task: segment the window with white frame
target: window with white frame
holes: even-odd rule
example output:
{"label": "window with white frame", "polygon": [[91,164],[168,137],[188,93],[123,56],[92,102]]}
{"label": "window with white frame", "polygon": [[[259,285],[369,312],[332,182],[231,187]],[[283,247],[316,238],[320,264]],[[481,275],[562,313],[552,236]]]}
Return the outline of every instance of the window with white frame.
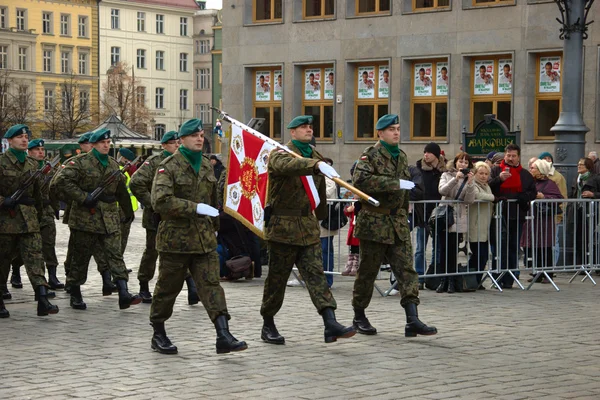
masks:
{"label": "window with white frame", "polygon": [[197,117],[198,118],[202,120],[204,124],[206,124],[210,123],[210,104],[199,104],[199,113]]}
{"label": "window with white frame", "polygon": [[187,36],[188,20],[188,18],[186,17],[180,17],[180,36]]}
{"label": "window with white frame", "polygon": [[87,112],[89,109],[89,92],[85,90],[81,90],[79,94],[79,111],[82,112]]}
{"label": "window with white frame", "polygon": [[144,49],[137,49],[137,68],[140,69],[146,69],[146,50]]}
{"label": "window with white frame", "polygon": [[68,14],[61,14],[60,21],[60,34],[64,36],[70,36],[70,15]]}
{"label": "window with white frame", "polygon": [[71,93],[65,90],[62,91],[61,99],[61,103],[62,111],[65,111],[72,110],[73,101]]}
{"label": "window with white frame", "polygon": [[208,40],[201,40],[200,43],[200,48],[199,53],[202,54],[208,54],[210,51],[210,41]]}
{"label": "window with white frame", "polygon": [[146,18],[146,13],[144,12],[137,12],[137,31],[140,32],[145,32],[146,30],[145,26]]}
{"label": "window with white frame", "polygon": [[159,34],[164,34],[164,15],[158,14],[156,16],[156,33]]}
{"label": "window with white frame", "polygon": [[20,31],[25,31],[27,28],[27,10],[23,9],[17,9],[16,12],[16,16],[17,30]]}
{"label": "window with white frame", "polygon": [[0,29],[7,29],[8,23],[8,8],[6,7],[0,7]]}
{"label": "window with white frame", "polygon": [[52,13],[50,12],[43,12],[42,15],[42,33],[45,34],[52,34]]}
{"label": "window with white frame", "polygon": [[114,29],[120,29],[120,10],[118,9],[111,9],[111,28]]}
{"label": "window with white frame", "polygon": [[164,51],[157,51],[156,54],[156,69],[159,70],[164,70]]}
{"label": "window with white frame", "polygon": [[27,71],[28,69],[28,62],[27,58],[28,48],[26,47],[19,47],[18,52],[18,69],[23,71]]}
{"label": "window with white frame", "polygon": [[70,73],[71,71],[71,65],[70,67],[71,61],[71,53],[66,51],[62,51],[64,52],[61,52],[61,73],[66,74]]}
{"label": "window with white frame", "polygon": [[46,72],[52,72],[52,63],[53,51],[51,50],[43,50],[43,71]]}
{"label": "window with white frame", "polygon": [[166,125],[164,124],[156,124],[154,127],[155,140],[161,140],[164,135],[166,132]]}
{"label": "window with white frame", "polygon": [[44,92],[44,110],[46,111],[50,111],[53,109],[54,105],[54,91],[50,89],[45,89]]}
{"label": "window with white frame", "polygon": [[120,47],[111,47],[111,65],[113,66],[120,62]]}
{"label": "window with white frame", "polygon": [[8,46],[4,45],[0,46],[0,69],[7,69],[8,67]]}
{"label": "window with white frame", "polygon": [[163,109],[164,107],[164,88],[156,88],[155,95],[155,108],[158,109]]}
{"label": "window with white frame", "polygon": [[137,88],[136,86],[136,101],[137,105],[141,106],[145,105],[146,101],[146,87],[142,86],[138,86]]}
{"label": "window with white frame", "polygon": [[87,37],[87,22],[88,20],[86,16],[79,16],[78,19],[78,36],[81,37]]}
{"label": "window with white frame", "polygon": [[188,108],[188,90],[186,89],[181,89],[180,92],[180,110],[187,110]]}
{"label": "window with white frame", "polygon": [[180,72],[188,72],[188,66],[187,68],[188,62],[188,54],[186,53],[180,53]]}
{"label": "window with white frame", "polygon": [[199,90],[206,90],[210,89],[210,69],[208,68],[202,68],[204,69],[199,69],[199,84],[198,86]]}
{"label": "window with white frame", "polygon": [[79,53],[78,57],[79,61],[79,74],[82,75],[87,75],[88,73],[88,54],[86,53]]}

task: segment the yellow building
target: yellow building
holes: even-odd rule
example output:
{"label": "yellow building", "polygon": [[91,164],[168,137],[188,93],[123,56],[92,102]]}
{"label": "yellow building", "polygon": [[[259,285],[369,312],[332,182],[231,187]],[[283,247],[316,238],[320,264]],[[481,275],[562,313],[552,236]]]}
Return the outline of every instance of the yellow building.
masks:
{"label": "yellow building", "polygon": [[50,1],[36,0],[0,0],[0,69],[5,70],[0,72],[12,82],[9,95],[13,97],[12,106],[20,99],[34,108],[27,121],[31,125],[34,135],[59,139],[63,134],[68,136],[90,129],[97,121],[97,113],[99,109],[98,59],[98,8],[97,1],[91,0]]}

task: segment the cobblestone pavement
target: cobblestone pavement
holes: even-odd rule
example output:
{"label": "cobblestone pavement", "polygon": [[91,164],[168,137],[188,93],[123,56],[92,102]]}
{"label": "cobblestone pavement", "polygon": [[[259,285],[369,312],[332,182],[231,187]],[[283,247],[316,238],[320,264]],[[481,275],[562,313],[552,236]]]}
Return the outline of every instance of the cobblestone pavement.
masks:
{"label": "cobblestone pavement", "polygon": [[[261,318],[259,314],[263,279],[223,283],[232,319],[230,323],[232,334],[250,344],[246,352],[226,355],[216,355],[214,329],[201,305],[187,306],[185,291],[178,299],[173,317],[167,323],[167,331],[179,350],[179,355],[167,356],[150,350],[151,328],[148,324],[149,305],[141,304],[124,311],[118,310],[117,295],[102,297],[100,279],[94,265],[90,267],[89,280],[82,290],[89,309],[85,311],[70,310],[67,294],[59,291],[54,302],[60,306],[60,314],[47,317],[36,317],[32,288],[12,289],[13,300],[6,302],[12,317],[0,321],[3,343],[1,362],[0,399],[114,399],[238,399],[289,399],[359,399],[431,399],[454,398],[477,399],[600,399],[600,387],[596,380],[600,373],[600,289],[588,282],[568,284],[566,275],[557,277],[561,292],[555,292],[550,285],[535,285],[528,293],[515,289],[502,293],[492,290],[452,295],[423,291],[420,315],[425,322],[438,326],[439,335],[431,337],[405,338],[403,334],[404,316],[397,297],[382,298],[376,292],[367,314],[380,333],[375,336],[360,335],[331,344],[324,344],[322,323],[304,288],[288,288],[284,305],[276,319],[280,331],[286,338],[286,346],[267,345],[260,341]],[[139,211],[126,254],[127,265],[134,269],[129,288],[137,290],[136,270],[145,243]],[[335,277],[334,293],[339,306],[337,317],[343,323],[351,323],[351,278]],[[58,259],[64,260],[68,230],[58,223]],[[380,280],[379,285],[386,286],[388,280]]]}

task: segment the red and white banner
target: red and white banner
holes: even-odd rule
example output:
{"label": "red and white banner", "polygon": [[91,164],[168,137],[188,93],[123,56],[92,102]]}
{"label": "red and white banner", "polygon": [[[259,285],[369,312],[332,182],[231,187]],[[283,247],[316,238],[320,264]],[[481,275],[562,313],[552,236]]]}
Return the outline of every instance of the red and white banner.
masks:
{"label": "red and white banner", "polygon": [[227,186],[225,190],[224,210],[237,219],[262,238],[264,231],[264,209],[266,201],[268,176],[267,169],[269,154],[276,147],[236,125],[232,124],[232,129],[229,159],[229,166],[227,172]]}

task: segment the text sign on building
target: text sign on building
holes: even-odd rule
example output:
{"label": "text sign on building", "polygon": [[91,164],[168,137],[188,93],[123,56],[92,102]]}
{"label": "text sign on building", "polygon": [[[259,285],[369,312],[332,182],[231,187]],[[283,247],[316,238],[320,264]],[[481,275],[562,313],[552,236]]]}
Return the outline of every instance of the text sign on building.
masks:
{"label": "text sign on building", "polygon": [[514,143],[518,143],[518,132],[509,132],[505,124],[495,118],[494,114],[487,114],[485,119],[479,122],[475,128],[473,133],[465,133],[463,138],[465,146],[465,151],[472,156],[484,156],[493,151],[500,152],[504,152],[505,147],[509,144]]}

